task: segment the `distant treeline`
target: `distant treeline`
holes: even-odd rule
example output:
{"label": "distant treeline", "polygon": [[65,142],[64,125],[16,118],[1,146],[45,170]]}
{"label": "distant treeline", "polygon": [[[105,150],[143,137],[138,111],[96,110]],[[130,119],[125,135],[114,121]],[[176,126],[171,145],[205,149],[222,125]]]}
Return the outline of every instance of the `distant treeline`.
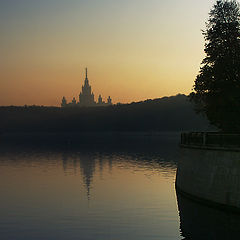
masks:
{"label": "distant treeline", "polygon": [[0,107],[0,132],[51,132],[68,131],[81,132],[86,131],[90,132],[101,131],[171,131],[194,130],[205,130],[209,128],[209,125],[206,119],[198,115],[194,112],[192,104],[188,101],[187,96],[178,94],[177,96],[167,97],[135,103],[114,105],[106,107],[85,107],[80,108],[76,107],[70,108],[49,107],[39,106],[28,106],[20,107],[14,106],[4,107]]}

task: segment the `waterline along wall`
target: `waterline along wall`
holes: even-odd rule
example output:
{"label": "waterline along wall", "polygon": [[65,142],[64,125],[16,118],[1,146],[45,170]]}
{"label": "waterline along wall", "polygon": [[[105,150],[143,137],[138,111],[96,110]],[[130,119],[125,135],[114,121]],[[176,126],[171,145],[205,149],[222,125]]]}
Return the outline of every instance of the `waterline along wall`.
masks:
{"label": "waterline along wall", "polygon": [[181,157],[179,160],[176,179],[176,187],[179,192],[200,201],[226,209],[240,211],[240,135],[236,134],[204,133],[183,133],[181,136],[181,140],[180,147]]}

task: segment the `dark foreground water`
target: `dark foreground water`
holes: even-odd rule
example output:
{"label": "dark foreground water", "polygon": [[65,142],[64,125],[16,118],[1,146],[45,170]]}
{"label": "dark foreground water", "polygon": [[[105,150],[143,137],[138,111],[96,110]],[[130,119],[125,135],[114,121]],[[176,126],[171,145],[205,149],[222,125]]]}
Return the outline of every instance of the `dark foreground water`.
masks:
{"label": "dark foreground water", "polygon": [[45,239],[70,240],[74,239],[95,240],[188,239],[237,239],[240,233],[240,219],[238,215],[228,214],[203,206],[177,195],[174,186],[177,161],[179,157],[178,144],[179,134],[164,134],[156,136],[129,138],[125,136],[118,141],[114,140],[103,141],[92,137],[85,142],[81,141],[54,142],[34,143],[30,141],[22,142],[2,141],[0,147],[0,187],[1,191],[0,204],[0,240],[32,240]]}

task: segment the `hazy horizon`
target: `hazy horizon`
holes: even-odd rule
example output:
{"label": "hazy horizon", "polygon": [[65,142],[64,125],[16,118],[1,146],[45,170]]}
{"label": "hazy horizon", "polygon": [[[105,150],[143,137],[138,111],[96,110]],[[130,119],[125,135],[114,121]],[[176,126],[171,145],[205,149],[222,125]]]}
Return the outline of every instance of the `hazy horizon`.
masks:
{"label": "hazy horizon", "polygon": [[89,72],[88,77],[96,99],[100,93],[105,101],[108,96],[111,96],[114,103],[120,102],[124,103],[175,95],[179,93],[186,94],[190,93],[196,75],[204,55],[204,41],[201,31],[205,26],[209,11],[214,1],[208,1],[186,0],[180,1],[134,0],[124,1],[108,0],[99,1],[93,0],[72,0],[68,1],[60,0],[43,1],[15,0],[2,0],[0,4],[0,27],[1,33],[0,46],[1,50],[0,79],[0,105],[46,105],[59,106],[63,95],[70,101],[74,97],[78,98],[84,79],[84,68],[88,66]]}
{"label": "hazy horizon", "polygon": [[[164,96],[153,98],[141,99],[137,101],[125,102],[113,102],[112,105],[124,104],[128,105],[129,104],[140,103],[153,100],[160,100],[166,98],[170,98],[174,97],[183,96],[183,95],[187,97],[187,95],[186,94],[178,93],[176,95]],[[26,107],[24,106],[33,107],[33,106],[40,107],[62,107],[61,102],[54,105],[50,105],[38,104],[31,104],[15,105],[17,104],[11,105],[0,105],[0,107]],[[68,100],[68,103],[71,103],[72,99],[70,98],[66,100]],[[85,107],[90,107],[90,108],[94,107],[94,106],[82,106]],[[97,104],[97,97],[95,97],[96,102]],[[74,98],[79,97],[77,96],[73,96]],[[79,103],[78,101],[76,106],[80,106],[77,104]],[[98,107],[98,105],[95,106],[96,107]],[[77,98],[76,100],[78,100]],[[82,107],[81,105],[80,107]]]}

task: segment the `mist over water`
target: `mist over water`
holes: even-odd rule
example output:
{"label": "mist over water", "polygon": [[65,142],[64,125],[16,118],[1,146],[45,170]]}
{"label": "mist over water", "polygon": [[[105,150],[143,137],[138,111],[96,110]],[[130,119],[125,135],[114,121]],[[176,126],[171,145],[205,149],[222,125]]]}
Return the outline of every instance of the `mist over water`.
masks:
{"label": "mist over water", "polygon": [[[204,219],[204,213],[205,206],[198,207],[184,198],[177,201],[174,184],[179,151],[178,147],[179,133],[173,133],[169,134],[165,133],[157,136],[133,137],[125,137],[118,141],[97,141],[93,138],[92,143],[83,141],[77,142],[52,144],[48,142],[20,142],[2,141],[0,148],[0,184],[1,192],[0,234],[2,240],[55,239],[79,239],[100,240],[118,239],[122,240],[135,239],[189,239],[186,237],[206,236],[206,232],[212,231],[212,237],[216,231],[212,224],[214,214],[205,224],[203,229],[198,221],[194,220],[192,213],[198,214],[198,219]],[[228,221],[233,218],[229,215],[222,220],[225,237],[229,230]],[[235,217],[232,222],[238,222]],[[205,230],[201,234],[201,229]]]}

